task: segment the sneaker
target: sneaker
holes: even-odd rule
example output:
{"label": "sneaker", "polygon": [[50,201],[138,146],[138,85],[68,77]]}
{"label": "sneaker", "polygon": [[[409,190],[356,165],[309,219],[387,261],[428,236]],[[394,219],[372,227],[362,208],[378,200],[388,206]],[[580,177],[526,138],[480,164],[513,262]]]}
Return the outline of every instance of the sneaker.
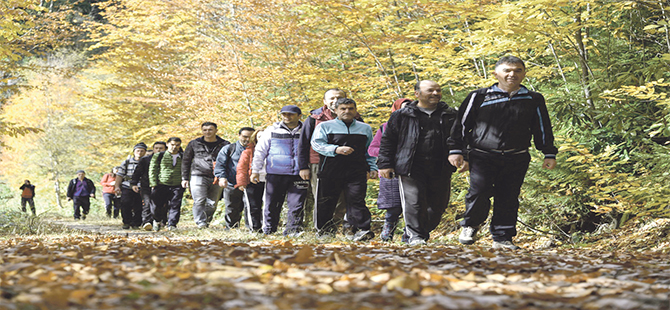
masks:
{"label": "sneaker", "polygon": [[394,232],[396,228],[396,222],[393,222],[385,221],[382,231],[380,235],[381,240],[387,242],[392,241]]}
{"label": "sneaker", "polygon": [[153,225],[151,223],[147,222],[148,223],[143,224],[142,229],[146,231],[151,231],[153,229]]}
{"label": "sneaker", "polygon": [[160,231],[162,224],[156,221],[153,221],[153,225],[152,225],[153,227],[152,228],[154,232],[156,232]]}
{"label": "sneaker", "polygon": [[122,230],[123,229],[125,230],[130,229],[130,225],[125,224],[122,226]]}
{"label": "sneaker", "polygon": [[352,241],[357,242],[367,241],[373,238],[374,238],[375,234],[371,231],[367,230],[360,230],[356,232],[351,238]]}
{"label": "sneaker", "polygon": [[493,241],[492,246],[493,249],[500,249],[517,250],[521,248],[517,246],[510,240],[507,240],[503,241]]}
{"label": "sneaker", "polygon": [[199,229],[204,229],[208,228],[208,224],[204,223],[200,224],[198,224],[197,227]]}
{"label": "sneaker", "polygon": [[170,231],[176,231],[177,229],[177,227],[172,225],[168,226],[167,230]]}
{"label": "sneaker", "polygon": [[416,237],[415,238],[411,238],[407,244],[410,246],[414,247],[415,246],[423,246],[427,244],[427,243],[424,239]]}
{"label": "sneaker", "polygon": [[297,238],[303,235],[304,233],[304,231],[291,231],[293,232],[284,233],[285,236],[291,238]]}
{"label": "sneaker", "polygon": [[467,245],[472,244],[475,242],[475,237],[478,230],[477,228],[469,226],[467,226],[462,228],[460,235],[458,239],[460,243],[465,244]]}

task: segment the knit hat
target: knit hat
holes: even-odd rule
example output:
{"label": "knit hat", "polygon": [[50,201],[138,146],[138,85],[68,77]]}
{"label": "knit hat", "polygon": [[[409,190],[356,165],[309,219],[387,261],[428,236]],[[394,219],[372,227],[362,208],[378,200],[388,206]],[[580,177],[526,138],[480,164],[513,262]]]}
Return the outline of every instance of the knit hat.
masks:
{"label": "knit hat", "polygon": [[134,150],[140,148],[138,149],[142,149],[146,150],[148,148],[146,144],[142,142],[141,142],[137,144],[136,144],[133,149]]}
{"label": "knit hat", "polygon": [[281,108],[280,113],[292,113],[296,114],[301,115],[301,109],[295,105],[288,105]]}

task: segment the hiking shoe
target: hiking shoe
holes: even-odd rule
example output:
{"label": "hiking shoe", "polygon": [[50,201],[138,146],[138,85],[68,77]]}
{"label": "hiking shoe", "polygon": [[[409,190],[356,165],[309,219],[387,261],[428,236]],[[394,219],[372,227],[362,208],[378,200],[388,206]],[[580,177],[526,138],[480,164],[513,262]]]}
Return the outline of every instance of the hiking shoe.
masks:
{"label": "hiking shoe", "polygon": [[153,225],[151,223],[147,222],[148,223],[143,224],[142,229],[146,231],[151,231],[153,229]]}
{"label": "hiking shoe", "polygon": [[130,225],[125,224],[122,226],[122,230],[123,229],[125,230],[130,229]]}
{"label": "hiking shoe", "polygon": [[371,231],[367,230],[360,230],[356,232],[351,238],[352,241],[357,242],[367,241],[373,238],[374,238],[375,234]]}
{"label": "hiking shoe", "polygon": [[492,246],[493,249],[500,249],[517,250],[521,248],[517,246],[510,240],[507,240],[503,241],[493,241]]}
{"label": "hiking shoe", "polygon": [[395,229],[396,229],[396,222],[390,222],[386,221],[384,224],[382,231],[380,235],[381,240],[387,242],[392,241]]}
{"label": "hiking shoe", "polygon": [[460,243],[468,245],[474,243],[475,241],[476,234],[478,230],[479,229],[474,227],[468,226],[462,228],[461,232],[458,239]]}
{"label": "hiking shoe", "polygon": [[293,231],[285,233],[284,232],[284,236],[291,238],[297,238],[303,235],[304,233],[304,231]]}
{"label": "hiking shoe", "polygon": [[427,244],[427,243],[424,239],[416,237],[415,238],[411,238],[407,244],[410,246],[414,247],[415,246],[423,246]]}
{"label": "hiking shoe", "polygon": [[154,221],[153,220],[153,225],[152,225],[153,227],[152,228],[154,232],[158,232],[161,228],[162,224],[160,222]]}

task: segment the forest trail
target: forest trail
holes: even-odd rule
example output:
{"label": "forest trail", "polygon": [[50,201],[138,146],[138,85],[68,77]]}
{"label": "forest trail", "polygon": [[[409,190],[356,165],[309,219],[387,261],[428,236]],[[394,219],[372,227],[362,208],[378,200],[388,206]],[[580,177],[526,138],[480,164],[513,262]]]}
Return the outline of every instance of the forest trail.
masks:
{"label": "forest trail", "polygon": [[90,235],[48,238],[24,237],[0,240],[0,309],[344,309],[670,309],[670,263],[664,253],[623,251],[612,252],[589,249],[569,249],[498,251],[476,246],[438,245],[411,247],[374,242],[366,243],[337,242],[321,244],[299,243],[295,240],[228,242],[224,240],[196,238],[170,233],[153,233],[134,230],[126,231],[109,226],[72,222],[71,228],[89,231]]}

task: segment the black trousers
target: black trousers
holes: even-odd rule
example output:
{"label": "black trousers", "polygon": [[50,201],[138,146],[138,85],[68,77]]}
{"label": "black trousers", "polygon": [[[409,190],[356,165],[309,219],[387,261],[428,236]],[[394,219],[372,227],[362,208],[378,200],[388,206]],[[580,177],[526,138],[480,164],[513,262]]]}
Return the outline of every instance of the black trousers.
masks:
{"label": "black trousers", "polygon": [[428,240],[430,236],[430,232],[438,226],[449,203],[451,190],[451,167],[440,165],[416,165],[408,176],[399,176],[402,205],[405,222],[405,231],[409,238],[419,238],[424,240]]}
{"label": "black trousers", "polygon": [[465,199],[466,211],[460,224],[464,227],[469,226],[475,227],[481,225],[487,219],[491,205],[490,197],[493,197],[493,213],[491,221],[490,230],[493,240],[498,241],[512,240],[512,237],[516,235],[516,225],[519,203],[518,198],[530,161],[530,156],[527,152],[519,154],[505,155],[490,153],[485,153],[474,150],[469,154],[470,178],[470,187]]}
{"label": "black trousers", "polygon": [[154,187],[151,195],[152,205],[153,208],[152,213],[154,221],[161,222],[159,223],[167,222],[167,226],[177,226],[180,218],[181,206],[182,199],[185,189],[180,185],[174,186],[158,185]]}
{"label": "black trousers", "polygon": [[[76,219],[80,219],[81,215],[81,214],[86,215],[89,213],[90,207],[90,197],[88,196],[75,196],[71,199],[73,200],[74,214],[74,218]],[[80,210],[81,208],[81,212],[80,214]]]}
{"label": "black trousers", "polygon": [[346,203],[346,212],[347,222],[351,225],[353,233],[359,230],[370,230],[371,224],[371,214],[365,203],[365,197],[367,189],[367,177],[366,172],[356,176],[319,178],[317,185],[317,193],[315,215],[316,228],[320,234],[327,233],[334,234],[337,230],[333,217],[340,195],[344,192]]}
{"label": "black trousers", "polygon": [[142,223],[142,196],[138,193],[129,188],[122,188],[121,199],[121,212],[123,223],[124,224],[132,226],[140,226]]}
{"label": "black trousers", "polygon": [[244,210],[245,218],[246,218],[245,222],[248,228],[253,232],[262,232],[263,205],[263,201],[265,182],[259,182],[258,184],[250,183],[247,185],[243,193]]}
{"label": "black trousers", "polygon": [[29,205],[33,215],[37,214],[36,213],[35,204],[34,205],[34,200],[31,196],[31,198],[23,198],[22,196],[21,201],[21,208],[22,212],[26,212],[26,203]]}

